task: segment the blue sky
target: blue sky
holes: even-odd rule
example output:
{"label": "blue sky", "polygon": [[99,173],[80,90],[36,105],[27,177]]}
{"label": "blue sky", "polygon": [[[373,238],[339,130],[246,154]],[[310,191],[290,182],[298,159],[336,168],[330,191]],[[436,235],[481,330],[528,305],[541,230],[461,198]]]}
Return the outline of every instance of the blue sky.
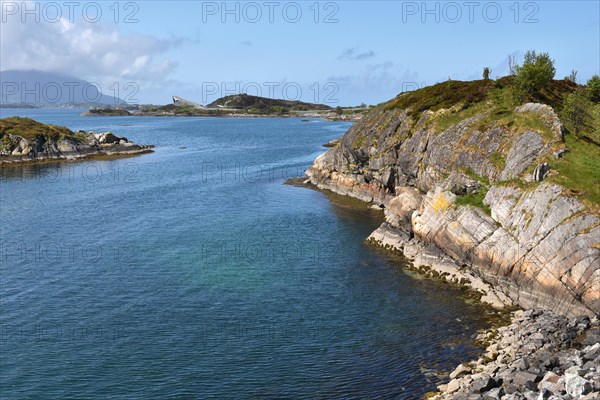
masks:
{"label": "blue sky", "polygon": [[[132,98],[142,103],[168,103],[172,94],[204,103],[243,88],[252,94],[321,102],[333,105],[373,104],[387,100],[401,91],[449,79],[466,80],[479,78],[484,65],[492,68],[492,77],[507,75],[507,55],[516,55],[520,61],[528,48],[549,53],[556,60],[557,77],[562,78],[575,68],[580,82],[600,72],[600,2],[596,1],[459,1],[455,2],[363,1],[314,2],[263,1],[249,2],[155,1],[121,2],[116,24],[114,2],[100,2],[103,14],[93,23],[95,9],[86,2],[79,2],[72,23],[68,20],[67,8],[61,8],[62,20],[57,22],[52,8],[43,9],[45,3],[29,2],[32,9],[38,8],[41,17],[37,22],[29,14],[23,23],[22,9],[16,10],[3,0],[1,69],[39,69],[68,74],[99,83],[101,87],[134,82],[139,89]],[[90,18],[82,18],[84,7]]]}

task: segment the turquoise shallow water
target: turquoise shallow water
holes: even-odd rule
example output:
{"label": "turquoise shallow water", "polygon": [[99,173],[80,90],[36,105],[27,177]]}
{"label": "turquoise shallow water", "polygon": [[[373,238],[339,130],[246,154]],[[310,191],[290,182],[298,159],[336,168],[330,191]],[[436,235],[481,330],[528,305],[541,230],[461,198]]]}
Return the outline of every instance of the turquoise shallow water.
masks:
{"label": "turquoise shallow water", "polygon": [[76,110],[2,110],[2,116],[17,114],[76,129],[113,131],[141,143],[157,144],[156,152],[134,158],[3,168],[0,183],[1,250],[0,283],[0,393],[2,398],[215,398],[419,398],[439,381],[435,372],[452,367],[477,353],[470,336],[483,325],[480,308],[462,300],[457,289],[430,280],[418,279],[402,271],[400,260],[364,244],[364,239],[382,220],[382,214],[350,199],[283,183],[287,178],[301,175],[323,148],[321,144],[341,135],[351,126],[347,123],[285,119],[231,119],[132,117],[80,117]]}

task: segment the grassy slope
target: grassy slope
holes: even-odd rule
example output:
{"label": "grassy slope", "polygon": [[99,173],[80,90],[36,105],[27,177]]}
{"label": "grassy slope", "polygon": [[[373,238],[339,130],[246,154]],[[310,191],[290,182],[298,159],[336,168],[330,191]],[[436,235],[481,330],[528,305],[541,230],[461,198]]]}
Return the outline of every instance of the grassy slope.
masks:
{"label": "grassy slope", "polygon": [[6,118],[0,119],[0,146],[8,145],[8,134],[17,135],[22,137],[30,141],[34,140],[38,137],[44,137],[46,141],[53,139],[54,140],[69,138],[80,141],[84,139],[84,138],[65,127],[49,124],[44,124],[28,118],[14,117],[10,117]]}
{"label": "grassy slope", "polygon": [[[385,105],[386,110],[407,109],[412,116],[413,129],[426,127],[438,133],[458,122],[481,113],[486,114],[473,129],[486,130],[496,126],[505,128],[515,133],[531,130],[538,132],[548,140],[552,139],[552,132],[535,114],[514,114],[513,109],[524,102],[536,102],[550,105],[560,114],[565,96],[575,90],[577,85],[567,80],[555,81],[535,95],[526,97],[522,102],[516,101],[512,87],[512,77],[506,77],[493,81],[448,81],[412,92],[401,94]],[[595,106],[595,122],[578,139],[568,132],[564,141],[571,152],[558,161],[552,158],[545,159],[558,174],[548,178],[548,180],[562,185],[581,200],[590,208],[597,211],[600,209],[600,146],[586,139],[593,139],[600,134],[600,104]],[[483,208],[481,194],[460,197],[458,204],[469,204]],[[437,113],[425,122],[426,126],[417,126],[417,122],[424,110],[437,111],[446,110]],[[504,165],[506,153],[494,154],[491,161],[501,169]],[[511,182],[525,186],[531,186],[524,183]]]}
{"label": "grassy slope", "polygon": [[588,202],[590,206],[598,211],[600,207],[600,147],[583,140],[579,140],[572,135],[567,135],[564,140],[571,151],[558,160],[548,160],[551,168],[556,169],[560,174],[549,177],[548,180],[559,184],[572,191],[579,197]]}

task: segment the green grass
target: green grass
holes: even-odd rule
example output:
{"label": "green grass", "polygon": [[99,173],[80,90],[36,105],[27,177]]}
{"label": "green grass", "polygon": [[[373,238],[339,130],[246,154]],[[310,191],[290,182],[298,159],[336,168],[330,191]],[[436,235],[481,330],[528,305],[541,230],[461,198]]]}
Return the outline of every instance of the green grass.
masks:
{"label": "green grass", "polygon": [[592,110],[592,125],[588,128],[590,128],[590,132],[585,132],[584,135],[596,143],[600,145],[600,103],[595,104]]}
{"label": "green grass", "polygon": [[483,201],[487,193],[487,190],[480,190],[476,193],[472,194],[468,194],[457,196],[455,204],[465,206],[469,205],[477,207],[483,210],[486,214],[491,215],[491,209],[483,203]]}
{"label": "green grass", "polygon": [[[429,110],[434,112],[444,108],[449,111],[428,121],[427,126],[439,133],[458,122],[482,112],[487,114],[477,128],[487,128],[497,125],[503,125],[512,129],[531,129],[551,137],[551,130],[534,114],[513,114],[514,107],[527,102],[538,102],[551,105],[558,112],[562,105],[565,96],[575,90],[577,85],[569,81],[552,81],[549,85],[538,92],[519,99],[515,98],[513,82],[514,77],[508,76],[497,80],[455,81],[448,81],[414,91],[400,94],[385,105],[384,110],[405,109],[411,116],[414,123],[418,121],[424,111]],[[600,109],[598,113],[600,119]]]}
{"label": "green grass", "polygon": [[436,133],[441,133],[450,127],[459,123],[464,120],[472,117],[479,113],[486,112],[488,109],[485,103],[478,103],[480,104],[473,105],[465,109],[460,105],[456,106],[440,115],[433,118],[427,125],[431,126]]}
{"label": "green grass", "polygon": [[484,186],[489,187],[489,182],[488,178],[483,176],[479,175],[470,168],[466,167],[461,169],[461,172],[467,176],[480,184]]}
{"label": "green grass", "polygon": [[551,168],[557,170],[559,174],[548,178],[549,181],[557,183],[570,190],[585,203],[594,210],[600,211],[600,146],[576,138],[570,134],[565,136],[565,141],[570,151],[564,155],[560,160],[549,160]]}
{"label": "green grass", "polygon": [[551,130],[540,118],[537,114],[531,113],[517,113],[512,115],[512,117],[506,117],[506,119],[510,119],[515,122],[513,122],[513,126],[521,132],[525,130],[530,130],[535,131],[541,134],[548,140],[554,139],[554,134]]}
{"label": "green grass", "polygon": [[343,109],[343,114],[346,115],[364,114],[365,113],[369,110],[365,109],[349,108],[351,109]]}
{"label": "green grass", "polygon": [[14,117],[10,117],[6,118],[0,119],[0,137],[5,142],[8,134],[17,135],[29,140],[35,140],[36,137],[43,136],[49,139],[53,139],[57,140],[64,137],[75,137],[72,131],[65,127],[41,123],[28,118]]}
{"label": "green grass", "polygon": [[495,153],[491,154],[489,158],[491,162],[496,168],[499,172],[500,171],[504,170],[506,162],[506,156],[499,152],[493,152]]}
{"label": "green grass", "polygon": [[440,83],[414,91],[400,94],[393,100],[386,105],[386,110],[401,109],[410,109],[414,121],[419,119],[423,111],[427,110],[436,111],[440,109],[447,108],[460,104],[462,109],[466,109],[473,104],[479,103],[484,100],[488,91],[494,87],[494,81],[487,81],[479,80],[477,81],[448,81]]}
{"label": "green grass", "polygon": [[355,138],[352,143],[353,148],[357,148],[357,149],[363,146],[367,141],[367,137],[365,136],[359,136]]}
{"label": "green grass", "polygon": [[[509,132],[505,143],[510,144],[518,134],[528,131],[538,132],[546,142],[556,139],[554,134],[537,113],[513,113],[515,107],[526,102],[536,102],[550,105],[559,114],[566,96],[578,88],[575,83],[565,80],[555,80],[536,93],[520,97],[513,85],[514,77],[506,77],[493,81],[473,81],[469,82],[451,81],[441,83],[415,91],[401,94],[383,106],[384,110],[404,109],[412,118],[413,124],[406,137],[410,137],[415,130],[425,128],[438,134],[461,121],[479,114],[484,115],[469,128],[487,132],[492,128],[502,128]],[[600,212],[600,131],[600,104],[596,104],[593,111],[594,122],[589,132],[584,132],[583,136],[588,140],[575,138],[572,134],[565,137],[566,144],[570,151],[559,160],[547,159],[551,167],[557,174],[548,177],[547,181],[561,185],[573,195],[581,199],[588,208]],[[478,207],[489,213],[489,208],[482,203],[486,193],[482,191],[478,194],[458,196],[457,205],[470,205]],[[506,160],[506,149],[500,149],[489,157],[496,169],[503,170]],[[521,178],[496,184],[515,186],[528,190],[536,187],[539,182],[526,182]],[[433,116],[422,126],[416,124],[425,110],[436,112],[442,109],[446,111]],[[360,136],[355,139],[353,146],[360,147],[366,145],[367,137]],[[483,178],[466,172],[471,178],[481,183]],[[528,169],[523,175],[532,172]]]}

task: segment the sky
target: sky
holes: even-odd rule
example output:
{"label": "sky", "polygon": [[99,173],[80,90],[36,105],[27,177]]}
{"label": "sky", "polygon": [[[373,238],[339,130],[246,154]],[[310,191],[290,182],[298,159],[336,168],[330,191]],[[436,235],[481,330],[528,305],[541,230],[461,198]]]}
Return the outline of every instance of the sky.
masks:
{"label": "sky", "polygon": [[204,104],[235,92],[344,106],[381,103],[402,92],[443,81],[480,79],[484,67],[490,67],[494,78],[508,74],[508,55],[521,62],[526,51],[548,52],[555,61],[558,80],[576,69],[579,83],[584,83],[594,74],[600,74],[600,1],[312,1],[99,1],[1,1],[0,49],[0,70],[37,70],[54,72],[94,82],[104,94],[117,94],[131,103],[167,104],[174,95]]}

